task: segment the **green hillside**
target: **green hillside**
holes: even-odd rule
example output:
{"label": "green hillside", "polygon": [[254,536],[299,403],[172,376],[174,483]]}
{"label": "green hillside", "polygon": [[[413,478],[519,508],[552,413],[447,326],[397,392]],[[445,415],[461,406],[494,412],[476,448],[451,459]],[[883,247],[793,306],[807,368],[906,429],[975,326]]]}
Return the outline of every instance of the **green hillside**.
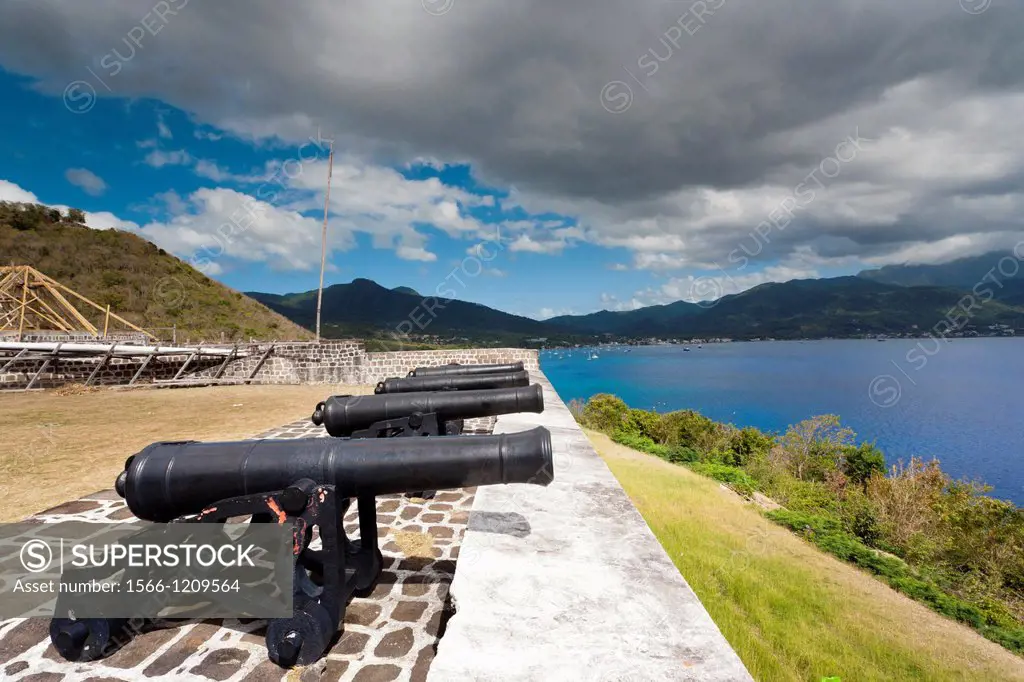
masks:
{"label": "green hillside", "polygon": [[[153,331],[163,340],[171,340],[171,327],[177,325],[177,341],[206,341],[263,339],[311,339],[313,334],[251,299],[213,280],[151,243],[133,234],[118,230],[94,230],[61,216],[59,211],[43,206],[0,202],[0,265],[29,265],[102,306],[109,304],[112,310],[134,324]],[[101,329],[103,314],[83,304],[78,309]]]}

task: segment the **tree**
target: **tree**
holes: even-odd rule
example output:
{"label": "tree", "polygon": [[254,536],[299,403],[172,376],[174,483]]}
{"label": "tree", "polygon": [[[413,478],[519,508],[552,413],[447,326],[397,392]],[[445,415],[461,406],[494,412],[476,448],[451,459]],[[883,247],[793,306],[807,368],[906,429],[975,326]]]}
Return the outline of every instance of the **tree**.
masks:
{"label": "tree", "polygon": [[790,427],[780,441],[784,458],[792,473],[800,480],[814,479],[819,480],[823,479],[825,472],[838,468],[844,448],[852,445],[855,435],[854,430],[840,425],[840,418],[836,415],[820,415],[800,422]]}
{"label": "tree", "polygon": [[69,208],[67,215],[67,221],[70,222],[84,224],[86,220],[85,214],[81,209],[75,208]]}
{"label": "tree", "polygon": [[866,491],[867,482],[875,472],[885,475],[885,461],[884,454],[872,443],[865,442],[856,447],[848,447],[844,449],[842,471],[852,481],[860,485]]}
{"label": "tree", "polygon": [[614,395],[602,393],[594,396],[589,400],[583,410],[582,416],[584,425],[603,432],[610,433],[620,427],[629,411],[628,406],[621,399]]}

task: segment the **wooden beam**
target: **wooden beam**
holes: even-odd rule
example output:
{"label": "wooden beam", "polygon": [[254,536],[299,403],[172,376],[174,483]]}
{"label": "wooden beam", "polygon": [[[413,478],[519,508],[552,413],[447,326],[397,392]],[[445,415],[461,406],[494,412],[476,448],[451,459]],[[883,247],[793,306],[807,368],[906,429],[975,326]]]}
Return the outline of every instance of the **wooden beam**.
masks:
{"label": "wooden beam", "polygon": [[31,390],[34,384],[49,365],[53,359],[55,359],[59,353],[62,343],[58,343],[51,353],[41,365],[39,369],[27,385],[24,390],[27,391]]}
{"label": "wooden beam", "polygon": [[275,344],[271,343],[267,349],[259,359],[252,371],[246,379],[244,383],[248,384],[252,381],[258,371],[274,349]]}
{"label": "wooden beam", "polygon": [[144,371],[153,358],[158,354],[159,348],[157,347],[155,352],[145,357],[146,358],[128,384],[129,386],[134,385],[136,381],[141,375]]}
{"label": "wooden beam", "polygon": [[200,344],[195,351],[191,353],[175,375],[172,380],[176,380],[180,379],[186,368],[196,356],[198,354],[201,358],[201,353],[202,345]]}
{"label": "wooden beam", "polygon": [[28,353],[28,349],[26,347],[19,352],[5,364],[0,370],[0,374],[5,373],[12,365],[26,354]]}
{"label": "wooden beam", "polygon": [[94,368],[84,385],[89,386],[93,380],[98,374],[102,368],[106,366],[113,354],[116,343],[112,343],[101,362]]}
{"label": "wooden beam", "polygon": [[23,342],[23,334],[25,318],[25,311],[27,302],[28,286],[28,273],[26,269],[24,275],[22,293],[18,340]]}
{"label": "wooden beam", "polygon": [[[58,300],[77,321],[84,329],[94,335],[98,334],[98,330],[66,299],[56,287],[48,285],[54,281],[47,278],[43,281],[46,286],[48,293]],[[56,286],[60,287],[59,282]]]}
{"label": "wooden beam", "polygon": [[[38,276],[52,286],[57,288],[70,294],[101,312],[105,311],[103,307],[84,296],[47,276],[40,272],[36,271]],[[135,325],[123,318],[112,312],[111,311],[110,316],[125,325],[134,330],[142,333],[154,339],[158,338],[144,329]],[[73,306],[69,306],[74,310]]]}
{"label": "wooden beam", "polygon": [[225,359],[218,369],[213,379],[220,379],[227,365],[230,361],[236,357],[237,351],[237,345],[236,343],[232,350],[232,353],[226,356]]}

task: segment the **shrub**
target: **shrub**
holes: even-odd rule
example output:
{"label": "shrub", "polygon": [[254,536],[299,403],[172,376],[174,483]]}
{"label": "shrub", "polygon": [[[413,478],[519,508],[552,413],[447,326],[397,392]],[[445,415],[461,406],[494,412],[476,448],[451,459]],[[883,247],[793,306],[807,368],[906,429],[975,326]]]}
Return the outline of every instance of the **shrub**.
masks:
{"label": "shrub", "polygon": [[821,415],[800,422],[790,427],[781,439],[782,455],[792,473],[799,479],[822,480],[826,472],[838,468],[844,448],[851,445],[855,435],[851,429],[841,426],[839,417],[835,415]]}
{"label": "shrub", "polygon": [[714,446],[717,437],[718,425],[710,419],[692,410],[679,410],[661,416],[665,442],[670,445],[681,445],[688,446],[703,452],[710,451]]}
{"label": "shrub", "polygon": [[938,462],[934,460],[926,464],[923,460],[914,457],[906,467],[901,463],[892,467],[890,476],[873,475],[868,481],[867,490],[868,497],[875,505],[884,537],[891,543],[900,547],[909,547],[915,535],[934,534],[934,530],[939,521],[935,508],[949,480],[939,467]]}
{"label": "shrub", "polygon": [[746,472],[739,468],[711,462],[703,463],[699,462],[691,465],[691,469],[696,472],[727,484],[733,489],[742,494],[749,496],[753,494],[757,487],[756,483]]}
{"label": "shrub", "polygon": [[668,454],[666,458],[670,462],[678,464],[690,463],[699,461],[700,457],[698,452],[692,448],[681,445],[668,446]]}
{"label": "shrub", "polygon": [[655,440],[661,440],[661,415],[654,412],[636,409],[629,409],[625,417],[622,428],[630,432]]}
{"label": "shrub", "polygon": [[67,212],[67,218],[68,222],[84,224],[86,219],[84,212],[82,210],[75,208],[69,208]]}
{"label": "shrub", "polygon": [[666,446],[655,443],[651,438],[634,433],[620,428],[613,433],[611,437],[613,441],[622,445],[644,452],[658,456],[663,458],[667,458],[669,450]]}
{"label": "shrub", "polygon": [[607,433],[612,433],[621,426],[629,410],[628,406],[618,397],[608,394],[597,394],[587,402],[582,412],[583,424],[588,427]]}
{"label": "shrub", "polygon": [[850,446],[844,447],[842,452],[843,458],[842,471],[853,482],[865,489],[868,481],[874,473],[885,475],[885,459],[883,453],[872,443],[865,442],[856,447]]}
{"label": "shrub", "polygon": [[745,464],[752,459],[766,456],[774,443],[774,438],[753,427],[746,427],[735,432],[731,437],[730,448],[739,458],[739,465]]}

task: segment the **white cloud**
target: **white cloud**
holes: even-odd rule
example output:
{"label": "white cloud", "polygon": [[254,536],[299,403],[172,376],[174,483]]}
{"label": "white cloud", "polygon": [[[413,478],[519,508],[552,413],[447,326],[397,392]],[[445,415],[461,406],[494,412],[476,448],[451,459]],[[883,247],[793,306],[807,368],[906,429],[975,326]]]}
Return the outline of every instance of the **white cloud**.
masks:
{"label": "white cloud", "polygon": [[89,170],[84,168],[72,168],[65,171],[65,177],[69,183],[80,188],[88,194],[92,196],[100,196],[107,188],[107,184],[98,176]]}
{"label": "white cloud", "polygon": [[739,271],[732,273],[725,271],[712,272],[702,275],[671,278],[659,286],[651,287],[635,292],[627,307],[618,309],[630,309],[680,301],[694,302],[715,300],[723,296],[739,293],[758,285],[770,282],[785,282],[798,279],[820,278],[820,274],[816,269],[797,264],[781,264],[767,267],[757,272],[747,272]]}
{"label": "white cloud", "polygon": [[516,251],[546,254],[559,254],[565,247],[567,242],[556,240],[537,241],[528,235],[521,235],[513,241],[509,247],[510,251]]}
{"label": "white cloud", "polygon": [[196,163],[194,171],[199,176],[218,182],[222,182],[233,179],[233,175],[228,171],[221,168],[214,162],[200,158]]}
{"label": "white cloud", "polygon": [[200,128],[196,128],[193,132],[194,136],[196,139],[212,141],[218,141],[223,138],[224,135]]}
{"label": "white cloud", "polygon": [[404,245],[400,245],[396,250],[396,255],[403,260],[408,260],[430,262],[437,260],[437,256],[421,247],[415,247]]}
{"label": "white cloud", "polygon": [[157,123],[158,127],[158,133],[160,138],[165,139],[172,139],[173,135],[171,131],[164,121],[161,116]]}
{"label": "white cloud", "polygon": [[36,195],[7,180],[0,180],[0,201],[20,203],[40,203]]}
{"label": "white cloud", "polygon": [[[245,194],[226,188],[204,189],[192,193],[188,199],[189,212],[174,215],[168,222],[155,221],[140,227],[140,235],[196,265],[215,262],[224,257],[253,262],[265,262],[275,269],[309,270],[319,266],[321,222],[293,211],[275,206]],[[352,247],[351,234],[346,230],[329,225],[330,249],[346,249]]]}
{"label": "white cloud", "polygon": [[144,160],[145,163],[155,168],[159,168],[169,165],[188,165],[191,161],[191,156],[186,150],[166,151],[156,149],[147,154]]}

